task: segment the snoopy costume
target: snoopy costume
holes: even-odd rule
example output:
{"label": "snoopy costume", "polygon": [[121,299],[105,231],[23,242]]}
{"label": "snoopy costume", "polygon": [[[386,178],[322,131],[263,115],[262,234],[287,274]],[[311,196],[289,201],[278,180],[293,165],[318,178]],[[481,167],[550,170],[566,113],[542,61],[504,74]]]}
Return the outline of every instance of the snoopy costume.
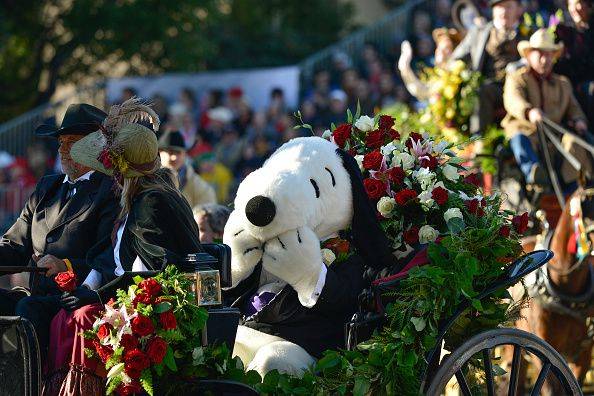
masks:
{"label": "snoopy costume", "polygon": [[[294,139],[280,147],[261,168],[248,175],[239,187],[235,201],[235,207],[224,230],[224,242],[231,247],[233,288],[226,291],[226,299],[241,310],[244,315],[243,325],[239,325],[234,351],[250,369],[254,369],[262,375],[273,369],[298,375],[326,350],[344,347],[344,326],[357,310],[359,295],[374,275],[383,270],[394,270],[394,259],[363,186],[360,170],[354,158],[329,141],[316,137]],[[346,229],[355,252],[345,260],[326,266],[323,261],[320,242],[338,235],[344,236]]]}

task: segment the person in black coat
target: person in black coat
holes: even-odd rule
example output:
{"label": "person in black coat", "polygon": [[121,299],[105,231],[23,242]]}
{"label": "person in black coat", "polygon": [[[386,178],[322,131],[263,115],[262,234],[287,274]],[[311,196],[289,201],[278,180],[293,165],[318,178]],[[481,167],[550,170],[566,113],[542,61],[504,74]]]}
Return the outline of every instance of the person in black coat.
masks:
{"label": "person in black coat", "polygon": [[[103,111],[87,104],[75,104],[68,107],[61,127],[42,125],[35,130],[38,136],[54,137],[58,138],[61,164],[66,175],[52,175],[43,177],[26,203],[18,219],[0,240],[0,266],[28,266],[46,268],[45,276],[31,277],[31,291],[22,289],[0,290],[0,315],[17,315],[27,318],[35,326],[42,349],[47,345],[47,336],[50,321],[60,308],[58,289],[53,277],[59,272],[72,270],[81,282],[91,270],[85,259],[87,251],[110,234],[117,211],[117,203],[112,190],[113,184],[111,179],[73,161],[70,155],[70,147],[89,133],[97,129],[106,115]],[[22,298],[32,292],[34,296]],[[32,279],[38,279],[35,285]]]}
{"label": "person in black coat", "polygon": [[[161,166],[156,135],[154,131],[158,129],[158,117],[151,108],[136,99],[132,99],[119,106],[113,106],[101,130],[89,135],[75,144],[72,149],[72,156],[76,161],[100,172],[114,177],[121,188],[120,211],[106,249],[100,244],[89,251],[86,262],[92,269],[79,287],[73,291],[62,295],[61,302],[63,308],[53,320],[51,327],[50,356],[44,394],[78,395],[78,389],[85,389],[85,395],[104,394],[104,380],[96,370],[96,362],[83,354],[84,349],[92,346],[80,336],[81,332],[90,329],[97,315],[110,298],[115,298],[117,289],[125,289],[133,283],[132,278],[138,273],[161,270],[167,265],[177,263],[188,254],[202,252],[198,229],[189,205],[177,187],[174,174]],[[138,113],[144,114],[151,120],[154,130],[134,122]],[[72,356],[72,361],[60,361],[56,356]],[[63,351],[68,347],[73,351]]]}

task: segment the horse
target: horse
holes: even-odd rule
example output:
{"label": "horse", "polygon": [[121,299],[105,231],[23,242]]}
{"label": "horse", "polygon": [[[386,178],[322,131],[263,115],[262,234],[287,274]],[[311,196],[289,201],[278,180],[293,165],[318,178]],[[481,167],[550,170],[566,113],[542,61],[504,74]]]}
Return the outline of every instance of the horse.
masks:
{"label": "horse", "polygon": [[[549,242],[539,246],[535,238],[524,241],[523,246],[526,252],[538,248],[549,248],[555,255],[546,266],[527,277],[525,282],[531,300],[529,305],[521,309],[521,318],[514,324],[517,328],[533,333],[551,344],[567,361],[576,378],[582,384],[591,363],[591,356],[594,343],[594,261],[592,250],[594,243],[594,188],[587,188],[580,186],[571,196],[563,210]],[[546,383],[544,389],[553,395],[555,384]],[[506,362],[511,362],[511,347],[504,352]],[[524,384],[524,378],[520,378],[519,384]],[[542,367],[536,367],[538,373]]]}

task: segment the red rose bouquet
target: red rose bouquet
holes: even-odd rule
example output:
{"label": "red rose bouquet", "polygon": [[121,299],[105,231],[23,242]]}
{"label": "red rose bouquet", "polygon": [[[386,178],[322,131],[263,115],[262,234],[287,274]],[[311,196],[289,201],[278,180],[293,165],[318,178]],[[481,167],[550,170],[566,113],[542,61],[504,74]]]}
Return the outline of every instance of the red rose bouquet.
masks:
{"label": "red rose bouquet", "polygon": [[60,291],[65,292],[69,292],[73,291],[76,287],[77,277],[73,271],[64,271],[66,272],[61,272],[56,275],[55,279],[54,279]]}
{"label": "red rose bouquet", "polygon": [[367,195],[377,210],[376,214],[392,245],[395,256],[401,258],[409,256],[419,244],[428,244],[446,235],[458,234],[467,228],[494,229],[495,233],[505,238],[516,238],[527,230],[527,214],[510,219],[510,213],[500,211],[501,195],[484,196],[474,181],[473,174],[462,165],[463,160],[457,156],[454,144],[436,140],[427,134],[410,133],[405,138],[395,128],[395,119],[388,115],[381,115],[374,118],[347,113],[348,121],[325,132],[324,136],[354,156],[360,166]]}
{"label": "red rose bouquet", "polygon": [[[147,279],[134,278],[135,284],[129,287],[127,292],[119,289],[117,300],[107,304],[104,313],[95,323],[93,329],[84,335],[93,340],[94,349],[86,352],[97,357],[104,363],[107,370],[107,393],[131,394],[144,392],[153,395],[153,376],[170,378],[176,374],[189,377],[204,369],[194,358],[207,356],[201,345],[200,331],[206,323],[207,312],[196,305],[193,295],[189,293],[191,281],[171,267],[155,277]],[[160,381],[159,385],[161,389],[174,385],[175,381]]]}

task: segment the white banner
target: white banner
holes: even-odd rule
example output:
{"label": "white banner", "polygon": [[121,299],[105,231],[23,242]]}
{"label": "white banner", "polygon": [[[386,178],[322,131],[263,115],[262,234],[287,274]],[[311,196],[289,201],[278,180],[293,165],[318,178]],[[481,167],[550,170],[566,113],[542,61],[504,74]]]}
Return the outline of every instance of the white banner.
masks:
{"label": "white banner", "polygon": [[273,88],[278,87],[284,91],[285,100],[289,108],[297,108],[299,91],[299,67],[293,66],[261,69],[243,69],[196,73],[176,73],[157,76],[135,77],[128,77],[116,79],[108,79],[107,84],[107,99],[109,103],[118,101],[124,88],[129,87],[134,88],[140,97],[149,99],[156,94],[161,94],[171,103],[176,101],[181,90],[186,87],[195,92],[198,103],[203,95],[212,89],[220,89],[225,92],[232,87],[241,87],[250,104],[254,110],[262,110],[269,104],[270,92]]}

